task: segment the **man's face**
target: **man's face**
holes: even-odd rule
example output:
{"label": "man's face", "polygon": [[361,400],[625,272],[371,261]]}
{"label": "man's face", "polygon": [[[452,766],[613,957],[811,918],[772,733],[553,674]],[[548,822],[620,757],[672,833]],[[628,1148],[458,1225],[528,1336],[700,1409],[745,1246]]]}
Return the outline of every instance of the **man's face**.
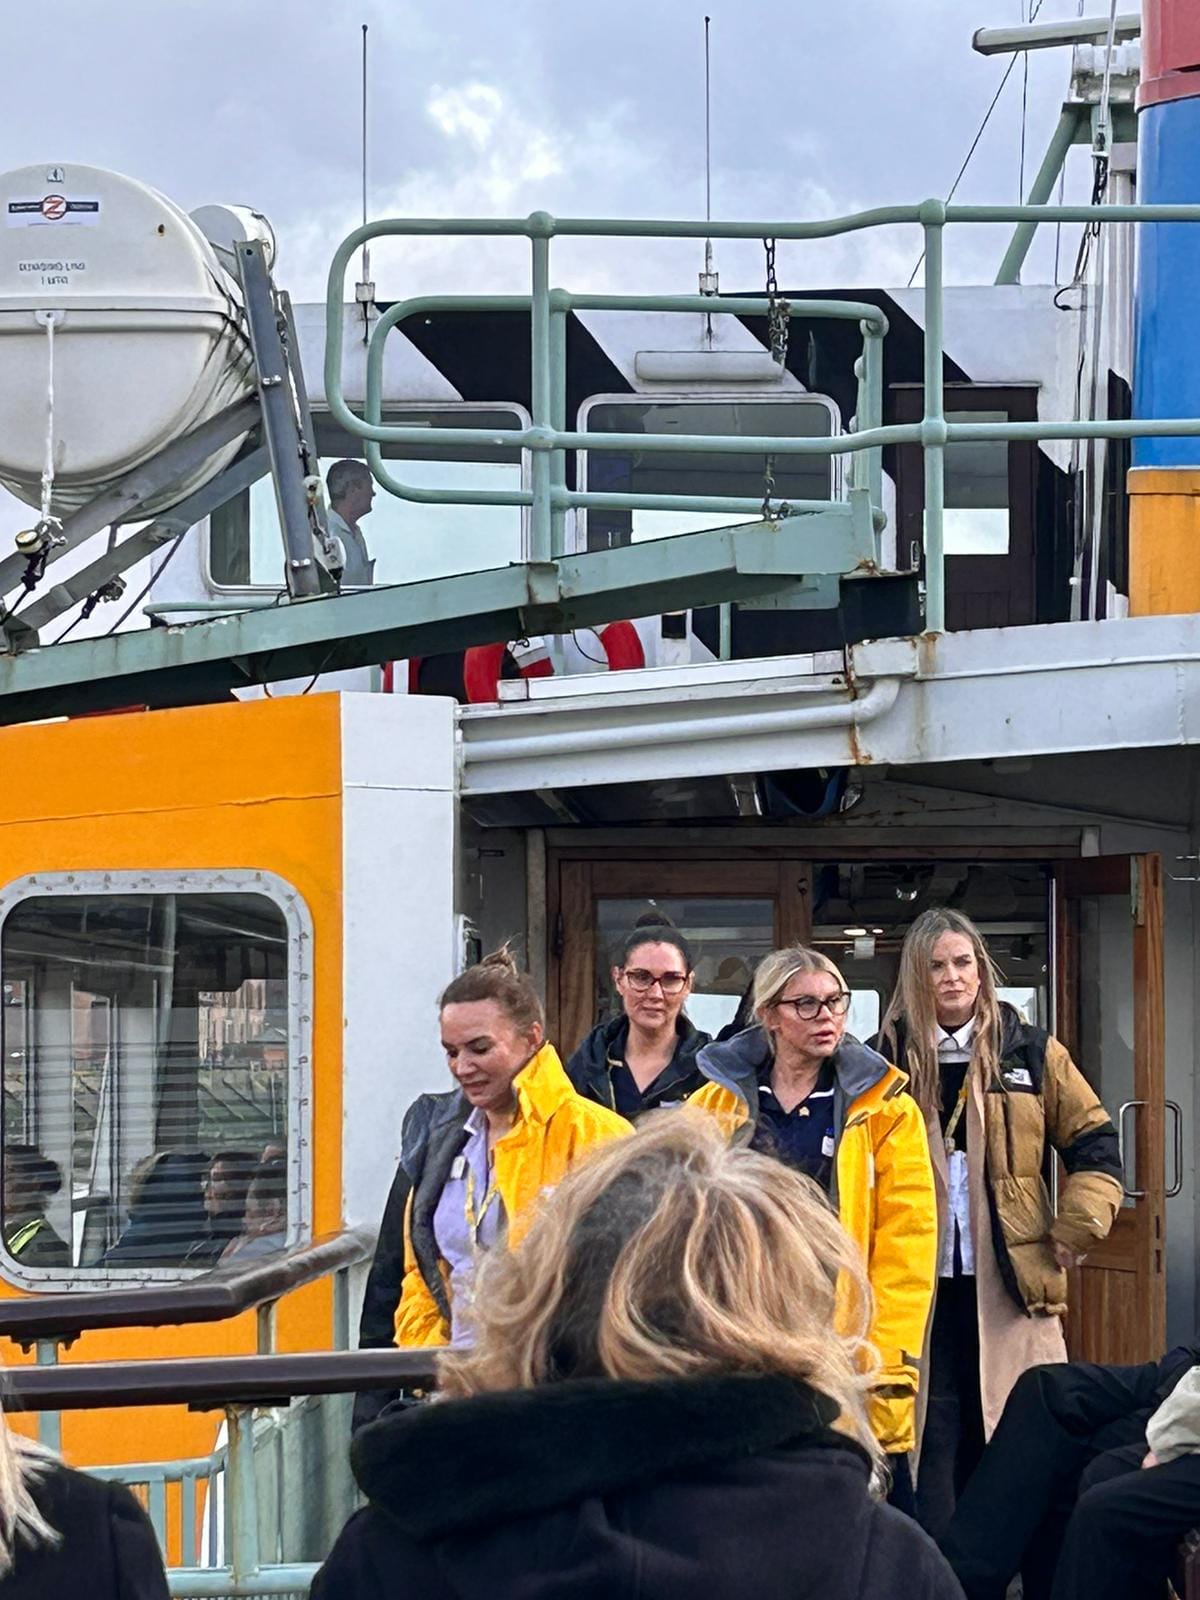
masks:
{"label": "man's face", "polygon": [[346,498],[346,507],[349,514],[349,520],[357,521],[371,511],[375,493],[375,483],[373,478],[367,471],[362,476],[354,481],[351,489]]}

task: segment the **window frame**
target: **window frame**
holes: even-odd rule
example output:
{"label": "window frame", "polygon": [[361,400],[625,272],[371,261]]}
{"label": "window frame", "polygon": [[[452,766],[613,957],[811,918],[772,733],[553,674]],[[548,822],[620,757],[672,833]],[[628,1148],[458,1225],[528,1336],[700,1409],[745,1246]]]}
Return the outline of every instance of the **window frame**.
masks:
{"label": "window frame", "polygon": [[[312,954],[314,933],[311,913],[300,892],[283,878],[264,869],[206,868],[175,870],[96,870],[27,873],[0,886],[0,978],[3,982],[3,934],[11,913],[29,899],[185,894],[256,894],[270,901],[281,912],[287,931],[287,1036],[288,1058],[287,1101],[288,1250],[312,1237],[312,1028],[313,1006]],[[190,1281],[212,1268],[169,1267],[101,1268],[97,1265],[65,1269],[22,1265],[7,1253],[0,1230],[0,1280],[19,1289],[68,1292]]]}
{"label": "window frame", "polygon": [[[624,393],[603,393],[589,396],[578,407],[576,431],[591,433],[589,418],[594,407],[607,404],[639,404],[710,405],[723,402],[783,405],[818,404],[828,412],[831,423],[830,439],[835,439],[844,435],[840,410],[833,397],[817,391],[769,389],[740,385],[735,389],[695,391],[665,388],[661,391],[630,390]],[[570,543],[573,554],[587,552],[588,508],[576,510],[574,535]],[[831,454],[831,495],[835,502],[844,499],[845,457]],[[582,491],[587,491],[590,448],[575,451],[576,478]],[[748,513],[744,520],[754,521]]]}
{"label": "window frame", "polygon": [[[532,427],[532,415],[526,407],[515,401],[446,401],[426,402],[394,398],[384,403],[381,417],[385,424],[398,412],[421,412],[431,416],[503,412],[512,414],[517,424],[515,432]],[[214,575],[212,552],[212,513],[199,522],[201,548],[200,555],[201,578],[207,592],[215,596],[257,596],[278,593],[282,586],[280,582],[265,584],[229,584],[218,581]],[[530,507],[518,507],[520,526],[520,543],[523,561],[528,558],[530,519]],[[531,451],[521,447],[519,487],[527,492],[531,483]],[[327,405],[314,402],[311,407],[314,423],[332,415]]]}

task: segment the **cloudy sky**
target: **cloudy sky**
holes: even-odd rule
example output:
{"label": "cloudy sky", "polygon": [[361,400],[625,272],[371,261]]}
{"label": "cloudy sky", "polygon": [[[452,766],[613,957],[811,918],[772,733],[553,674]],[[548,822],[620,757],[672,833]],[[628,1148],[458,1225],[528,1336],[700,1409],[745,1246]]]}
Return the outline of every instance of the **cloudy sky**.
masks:
{"label": "cloudy sky", "polygon": [[[271,216],[282,241],[279,275],[299,299],[319,297],[334,244],[358,220],[361,23],[371,26],[370,205],[373,215],[519,214],[540,207],[564,214],[682,216],[703,214],[703,13],[713,18],[713,213],[733,218],[804,217],[946,193],[1005,68],[1005,58],[980,58],[969,47],[975,27],[1018,23],[1039,0],[569,0],[449,0],[59,0],[5,9],[4,165],[83,162],[115,168],[155,184],[186,208],[222,199],[249,203]],[[378,249],[374,271],[384,298],[438,288],[524,289],[525,262],[518,243],[434,243]],[[692,288],[698,247],[574,243],[557,247],[555,278],[574,287]],[[854,235],[849,241],[788,251],[779,276],[796,284],[905,281],[916,257],[911,236]],[[1024,85],[1016,68],[960,191],[962,199],[1016,199]],[[1068,82],[1069,54],[1054,50],[1029,57],[1026,170],[1037,166]],[[972,229],[950,239],[948,271],[962,281],[988,278],[999,242]],[[761,247],[722,247],[722,286],[759,283]],[[1077,14],[1077,0],[1043,0],[1038,21]],[[1086,185],[1086,155],[1074,153],[1073,189]],[[1052,248],[1037,264],[1052,271]]]}

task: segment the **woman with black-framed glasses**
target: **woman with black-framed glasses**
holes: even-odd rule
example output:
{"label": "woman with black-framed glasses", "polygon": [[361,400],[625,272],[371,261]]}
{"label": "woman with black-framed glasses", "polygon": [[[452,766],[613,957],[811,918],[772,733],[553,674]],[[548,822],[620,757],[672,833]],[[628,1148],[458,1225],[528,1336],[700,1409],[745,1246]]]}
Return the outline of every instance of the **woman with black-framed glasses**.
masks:
{"label": "woman with black-framed glasses", "polygon": [[907,1458],[915,1443],[918,1370],[935,1284],[937,1239],[936,1198],[924,1118],[907,1091],[907,1077],[885,1058],[845,1033],[851,996],[840,970],[822,953],[799,945],[769,954],[756,971],[753,994],[755,1025],[727,1041],[703,1048],[698,1063],[707,1081],[692,1101],[717,1116],[735,1139],[770,1153],[815,1181],[835,1204],[842,1222],[863,1253],[874,1301],[869,1340],[879,1351],[881,1366],[869,1407],[874,1432],[893,1463],[894,1502],[911,1510],[912,1490]]}
{"label": "woman with black-framed glasses", "polygon": [[688,941],[661,911],[644,912],[618,949],[610,977],[622,1007],[620,1014],[596,1025],[567,1062],[567,1071],[576,1090],[632,1120],[650,1110],[681,1104],[705,1081],[697,1066],[697,1054],[711,1037],[694,1026],[684,1009],[694,981],[694,960]]}

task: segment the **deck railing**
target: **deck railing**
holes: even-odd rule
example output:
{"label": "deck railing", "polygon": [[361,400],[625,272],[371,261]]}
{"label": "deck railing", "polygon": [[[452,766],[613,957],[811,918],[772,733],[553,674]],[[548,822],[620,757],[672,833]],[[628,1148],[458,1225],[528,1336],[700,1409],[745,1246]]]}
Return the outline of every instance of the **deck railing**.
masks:
{"label": "deck railing", "polygon": [[[642,452],[714,452],[764,455],[867,456],[852,479],[856,488],[869,488],[877,527],[881,519],[879,454],[884,446],[918,444],[924,452],[926,627],[940,633],[945,627],[944,521],[946,448],[960,442],[1122,439],[1200,435],[1200,418],[1013,422],[946,422],[943,335],[944,236],[947,226],[1004,223],[1016,225],[1024,239],[1037,224],[1200,223],[1200,205],[1042,205],[966,206],[928,200],[920,204],[879,208],[841,217],[802,222],[738,222],[558,218],[541,211],[524,218],[473,219],[401,218],[380,220],[356,229],[339,246],[329,272],[326,313],[325,393],[330,412],[339,425],[365,442],[365,457],[383,487],[406,498],[442,504],[510,504],[530,507],[530,560],[555,561],[565,552],[565,512],[583,506],[762,514],[762,504],[723,497],[584,493],[566,488],[566,451],[635,447]],[[790,315],[849,317],[861,323],[865,348],[858,364],[859,410],[855,432],[830,438],[752,438],[722,435],[595,435],[568,430],[565,412],[565,317],[571,309],[611,309],[768,315],[786,307]],[[846,301],[806,301],[789,308],[784,297],[647,296],[623,297],[574,296],[550,286],[550,241],[562,237],[810,241],[899,224],[921,229],[924,245],[924,411],[920,422],[882,426],[880,346],[887,330],[877,309]],[[408,427],[382,422],[382,347],[390,330],[419,308],[469,310],[528,308],[531,320],[532,426],[499,434],[485,429]],[[368,341],[368,386],[363,416],[350,410],[342,386],[345,278],[352,255],[373,238],[428,237],[524,237],[531,252],[531,294],[527,297],[456,296],[401,302],[378,319]],[[398,481],[383,464],[384,444],[461,447],[503,444],[532,452],[529,490],[417,490]],[[828,511],[829,502],[812,502],[791,510]]]}

